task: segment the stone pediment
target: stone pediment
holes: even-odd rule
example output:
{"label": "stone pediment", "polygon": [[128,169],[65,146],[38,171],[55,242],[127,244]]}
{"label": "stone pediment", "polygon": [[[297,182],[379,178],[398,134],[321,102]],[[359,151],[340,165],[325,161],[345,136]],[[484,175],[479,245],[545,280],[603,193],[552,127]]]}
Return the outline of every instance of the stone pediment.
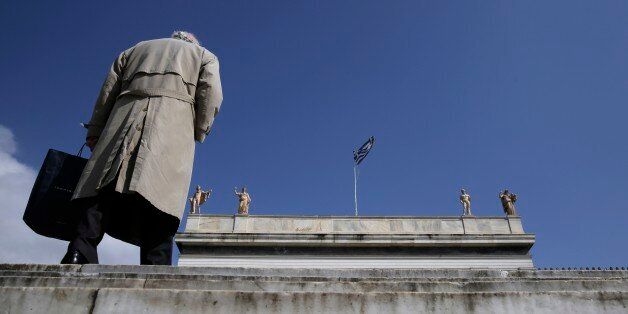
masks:
{"label": "stone pediment", "polygon": [[189,215],[184,233],[177,234],[176,241],[181,253],[179,266],[215,266],[226,267],[230,265],[241,267],[336,267],[340,265],[347,268],[495,268],[513,269],[534,267],[529,252],[535,241],[535,236],[524,232],[520,218],[512,216],[504,217],[372,217],[320,216],[252,216],[230,215]]}

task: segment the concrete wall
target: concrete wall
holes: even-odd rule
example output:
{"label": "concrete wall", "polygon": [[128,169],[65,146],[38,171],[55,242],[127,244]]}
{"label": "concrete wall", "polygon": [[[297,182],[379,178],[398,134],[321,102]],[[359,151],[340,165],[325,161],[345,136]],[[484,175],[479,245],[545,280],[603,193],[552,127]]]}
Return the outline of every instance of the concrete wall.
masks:
{"label": "concrete wall", "polygon": [[0,265],[0,313],[197,313],[201,312],[224,313],[488,313],[628,313],[628,271],[614,270],[587,271],[489,270],[474,270],[364,269],[358,270],[336,269],[273,269],[188,267],[112,266],[8,265]]}
{"label": "concrete wall", "polygon": [[388,313],[579,313],[626,313],[628,292],[567,292],[511,293],[507,292],[456,294],[447,293],[433,294],[368,293],[364,294],[316,293],[275,293],[219,291],[197,291],[129,289],[24,288],[0,288],[0,302],[3,313],[227,313],[369,313],[377,314]]}

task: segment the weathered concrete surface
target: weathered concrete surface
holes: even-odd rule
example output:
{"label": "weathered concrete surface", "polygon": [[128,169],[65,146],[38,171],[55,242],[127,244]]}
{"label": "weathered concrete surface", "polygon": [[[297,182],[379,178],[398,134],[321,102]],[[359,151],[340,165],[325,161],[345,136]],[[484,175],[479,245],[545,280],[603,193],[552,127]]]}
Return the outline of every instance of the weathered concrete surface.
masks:
{"label": "weathered concrete surface", "polygon": [[528,270],[509,271],[458,269],[435,270],[399,269],[394,270],[368,269],[351,270],[333,269],[285,269],[131,266],[5,265],[0,265],[0,312],[5,313],[197,313],[201,312],[224,313],[307,313],[317,312],[340,313],[403,313],[432,312],[463,313],[622,313],[628,312],[628,270],[554,270],[550,271]]}
{"label": "weathered concrete surface", "polygon": [[[413,293],[280,293],[216,291],[203,291],[119,289],[31,288],[0,288],[0,303],[6,313],[206,313],[375,313],[575,313],[626,313],[627,292],[605,292],[601,293],[583,292],[499,293],[435,294]],[[19,299],[15,296],[25,296]]]}
{"label": "weathered concrete surface", "polygon": [[50,287],[51,288],[38,287],[34,288],[30,287],[0,287],[0,313],[91,313],[97,292],[97,289],[66,288]]}

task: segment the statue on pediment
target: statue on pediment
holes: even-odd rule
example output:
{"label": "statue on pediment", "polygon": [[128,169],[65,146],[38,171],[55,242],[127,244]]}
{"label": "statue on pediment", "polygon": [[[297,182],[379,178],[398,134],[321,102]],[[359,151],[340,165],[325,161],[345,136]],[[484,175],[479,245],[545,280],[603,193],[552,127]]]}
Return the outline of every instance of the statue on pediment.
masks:
{"label": "statue on pediment", "polygon": [[248,215],[249,211],[249,206],[251,201],[251,197],[244,186],[239,193],[237,187],[234,187],[234,194],[238,197],[239,201],[238,212],[239,215]]}
{"label": "statue on pediment", "polygon": [[516,216],[517,214],[515,206],[515,202],[517,201],[517,195],[510,192],[506,189],[504,191],[500,192],[499,197],[501,201],[503,208],[504,212],[509,216]]}
{"label": "statue on pediment", "polygon": [[190,214],[200,214],[200,206],[205,203],[210,196],[211,196],[212,190],[212,189],[207,190],[209,191],[203,191],[201,187],[197,185],[195,192],[192,196],[188,199],[190,203]]}
{"label": "statue on pediment", "polygon": [[469,194],[467,193],[465,189],[461,189],[460,201],[463,206],[463,216],[472,216],[471,211],[471,198]]}

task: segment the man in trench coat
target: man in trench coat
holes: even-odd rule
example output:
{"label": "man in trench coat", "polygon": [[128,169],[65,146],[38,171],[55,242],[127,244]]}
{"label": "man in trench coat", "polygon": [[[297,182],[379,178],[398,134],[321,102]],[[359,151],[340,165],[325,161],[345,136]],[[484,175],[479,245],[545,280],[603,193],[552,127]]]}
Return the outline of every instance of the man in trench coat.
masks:
{"label": "man in trench coat", "polygon": [[97,246],[105,232],[113,237],[141,247],[140,264],[171,265],[172,242],[184,210],[193,167],[195,140],[202,143],[209,131],[222,103],[222,94],[218,58],[202,46],[190,32],[175,32],[171,38],[143,41],[120,54],[111,67],[95,105],[91,120],[88,124],[86,143],[92,150],[92,155],[83,172],[73,196],[74,201],[86,209],[77,229],[77,236],[70,244],[62,262],[74,264],[98,263]]}

